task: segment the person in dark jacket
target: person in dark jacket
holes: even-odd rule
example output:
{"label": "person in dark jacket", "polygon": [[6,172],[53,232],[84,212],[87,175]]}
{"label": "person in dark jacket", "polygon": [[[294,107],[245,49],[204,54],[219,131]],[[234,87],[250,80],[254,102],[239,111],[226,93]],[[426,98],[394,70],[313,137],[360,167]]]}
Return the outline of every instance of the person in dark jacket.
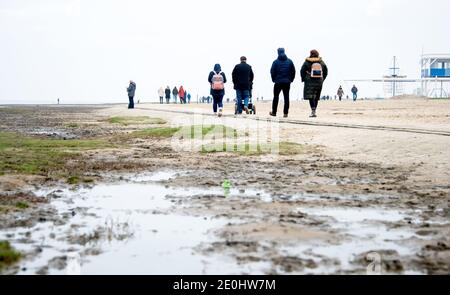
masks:
{"label": "person in dark jacket", "polygon": [[285,53],[285,48],[278,48],[278,57],[273,63],[271,69],[271,76],[274,83],[274,98],[272,108],[272,112],[270,112],[270,115],[275,117],[277,114],[280,92],[283,91],[284,101],[285,101],[284,108],[284,117],[287,118],[288,117],[290,104],[289,97],[290,88],[291,84],[295,79],[296,71],[294,64],[291,59],[289,59]]}
{"label": "person in dark jacket", "polygon": [[320,56],[318,50],[311,50],[310,57],[306,59],[303,65],[301,70],[301,74],[302,82],[304,82],[304,99],[309,101],[312,112],[310,117],[317,117],[316,112],[322,89],[323,83],[326,79],[328,75],[328,69],[326,65]]}
{"label": "person in dark jacket", "polygon": [[339,97],[339,101],[341,101],[344,94],[344,92],[342,86],[340,86],[337,92],[337,96]]}
{"label": "person in dark jacket", "polygon": [[354,84],[351,90],[351,91],[353,95],[353,101],[356,101],[357,99],[358,87],[357,89],[356,84],[355,86]]}
{"label": "person in dark jacket", "polygon": [[177,88],[176,85],[172,91],[174,101],[175,105],[177,103],[178,93],[179,93]]}
{"label": "person in dark jacket", "polygon": [[248,115],[249,111],[248,108],[250,93],[253,84],[254,74],[251,66],[247,64],[247,57],[243,56],[240,64],[236,65],[232,73],[232,78],[234,86],[237,96],[237,114],[242,114],[242,100],[244,100],[244,110]]}
{"label": "person in dark jacket", "polygon": [[136,83],[132,81],[130,81],[129,87],[127,89],[128,96],[129,98],[129,102],[128,109],[134,109],[134,99],[136,88]]}
{"label": "person in dark jacket", "polygon": [[169,86],[167,86],[165,90],[165,96],[167,105],[168,104],[170,104],[171,91]]}
{"label": "person in dark jacket", "polygon": [[[212,95],[213,99],[213,110],[214,114],[218,114],[219,118],[220,117],[222,116],[223,108],[223,98],[225,94],[225,90],[224,85],[227,81],[225,73],[222,72],[221,65],[219,64],[215,64],[213,71],[210,72],[208,77],[208,81],[210,84],[210,94]],[[215,75],[221,75],[223,80],[219,81],[213,81],[213,79]],[[214,86],[216,82],[217,86]],[[220,78],[220,76],[217,77]],[[216,88],[218,89],[213,89]]]}

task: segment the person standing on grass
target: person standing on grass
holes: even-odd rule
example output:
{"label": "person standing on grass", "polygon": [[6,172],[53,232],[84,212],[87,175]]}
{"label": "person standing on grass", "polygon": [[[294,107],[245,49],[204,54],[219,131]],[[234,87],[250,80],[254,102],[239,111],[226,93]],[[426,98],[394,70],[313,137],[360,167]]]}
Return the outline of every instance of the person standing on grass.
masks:
{"label": "person standing on grass", "polygon": [[167,86],[165,90],[165,96],[167,105],[168,104],[170,104],[171,91],[169,86]]}
{"label": "person standing on grass", "polygon": [[130,80],[130,83],[128,88],[127,89],[128,96],[129,98],[129,102],[128,109],[134,109],[134,99],[136,88],[136,83]]}
{"label": "person standing on grass", "polygon": [[339,101],[341,101],[344,94],[344,92],[342,86],[340,86],[337,92],[337,96],[339,97]]}
{"label": "person standing on grass", "polygon": [[177,104],[178,94],[179,92],[176,86],[175,86],[173,90],[172,91],[174,103]]}
{"label": "person standing on grass", "polygon": [[276,117],[278,108],[279,98],[281,91],[283,92],[284,100],[284,117],[287,118],[289,113],[290,102],[289,99],[289,95],[291,84],[294,80],[296,75],[296,70],[294,64],[291,59],[289,59],[285,53],[285,48],[278,48],[278,57],[273,63],[271,69],[271,74],[272,80],[274,84],[274,98],[272,106],[272,110],[269,114],[272,116]]}
{"label": "person standing on grass", "polygon": [[353,101],[356,101],[357,99],[358,88],[357,88],[354,84],[351,90],[351,91],[353,95]]}
{"label": "person standing on grass", "polygon": [[251,91],[254,78],[254,74],[251,66],[247,64],[247,59],[244,55],[240,58],[241,64],[236,65],[232,73],[232,78],[235,91],[236,89],[237,102],[236,100],[237,106],[237,114],[242,114],[242,101],[244,101],[244,111],[249,114],[248,106],[249,102],[250,92]]}
{"label": "person standing on grass", "polygon": [[321,94],[323,83],[326,79],[328,75],[328,69],[326,65],[320,56],[318,50],[311,50],[309,58],[306,58],[301,70],[301,74],[302,82],[304,82],[304,99],[309,101],[311,109],[311,113],[310,117],[313,118],[317,117],[316,111],[317,109]]}
{"label": "person standing on grass", "polygon": [[160,100],[160,104],[163,104],[164,102],[164,97],[165,91],[164,93],[164,88],[161,86],[158,91],[159,98]]}
{"label": "person standing on grass", "polygon": [[225,94],[225,84],[227,81],[225,73],[223,73],[220,64],[215,64],[213,71],[211,71],[208,77],[208,81],[210,84],[210,93],[213,98],[213,111],[215,115],[218,115],[218,117],[222,117],[223,111],[223,98]]}

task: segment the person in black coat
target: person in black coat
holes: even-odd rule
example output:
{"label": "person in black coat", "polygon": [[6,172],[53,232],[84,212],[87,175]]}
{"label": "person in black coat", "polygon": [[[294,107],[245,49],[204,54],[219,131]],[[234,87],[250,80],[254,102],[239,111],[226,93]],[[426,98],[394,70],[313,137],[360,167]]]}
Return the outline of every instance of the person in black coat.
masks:
{"label": "person in black coat", "polygon": [[170,104],[171,92],[171,90],[169,86],[167,86],[165,90],[165,96],[167,105],[168,104]]}
{"label": "person in black coat", "polygon": [[317,117],[316,112],[320,98],[322,89],[323,83],[326,79],[328,75],[328,69],[326,65],[320,56],[318,50],[311,50],[310,57],[306,59],[302,67],[301,72],[302,82],[304,82],[304,99],[309,101],[312,112],[310,117]]}
{"label": "person in black coat", "polygon": [[[223,106],[223,98],[225,94],[225,90],[224,85],[227,81],[225,73],[223,73],[220,64],[216,64],[213,71],[211,71],[208,77],[208,82],[210,83],[211,87],[210,94],[212,95],[213,99],[213,108],[214,114],[218,114],[219,118],[220,117],[222,116]],[[221,81],[213,81],[213,79],[215,75],[221,75],[217,77],[223,76],[222,77]]]}
{"label": "person in black coat", "polygon": [[295,79],[296,71],[294,64],[287,56],[284,48],[278,48],[278,57],[273,63],[271,69],[271,76],[274,83],[274,98],[272,108],[272,112],[270,112],[270,115],[275,117],[277,113],[280,92],[283,91],[284,101],[285,101],[284,108],[284,117],[287,118],[288,117],[290,104],[289,97],[290,88],[291,84]]}
{"label": "person in black coat", "polygon": [[248,107],[251,89],[253,84],[254,74],[251,66],[247,64],[247,57],[243,56],[240,64],[236,65],[232,73],[232,78],[237,97],[237,114],[242,114],[242,100],[244,100],[244,109],[247,114],[249,113]]}

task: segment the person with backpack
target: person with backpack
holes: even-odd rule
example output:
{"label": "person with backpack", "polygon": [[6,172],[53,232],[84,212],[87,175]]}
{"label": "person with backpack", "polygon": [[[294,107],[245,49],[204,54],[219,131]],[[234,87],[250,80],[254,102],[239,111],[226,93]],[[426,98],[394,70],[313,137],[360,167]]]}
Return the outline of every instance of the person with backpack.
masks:
{"label": "person with backpack", "polygon": [[290,102],[289,99],[289,95],[291,84],[294,80],[296,75],[296,70],[294,64],[291,59],[289,59],[285,53],[285,48],[278,48],[278,57],[273,63],[271,69],[271,74],[272,80],[274,84],[274,98],[272,106],[272,110],[269,114],[274,117],[276,117],[278,108],[279,98],[281,91],[283,92],[284,100],[285,101],[284,108],[284,117],[287,118],[289,113]]}
{"label": "person with backpack", "polygon": [[185,91],[183,87],[184,86],[180,86],[178,93],[181,105],[182,104],[186,103],[185,102],[184,99],[185,101]]}
{"label": "person with backpack", "polygon": [[177,104],[178,94],[179,92],[176,86],[175,86],[173,90],[172,91],[174,103]]}
{"label": "person with backpack", "polygon": [[127,91],[129,99],[128,109],[134,109],[134,99],[136,88],[136,83],[130,80],[130,83],[128,89],[127,87]]}
{"label": "person with backpack", "polygon": [[321,95],[323,83],[326,79],[328,75],[328,69],[326,65],[320,56],[318,50],[311,50],[310,57],[306,59],[301,69],[301,74],[302,82],[304,82],[304,99],[309,101],[311,109],[311,113],[310,117],[313,118],[317,117],[316,112]]}
{"label": "person with backpack", "polygon": [[213,98],[213,111],[215,115],[218,115],[218,117],[222,117],[223,107],[223,98],[225,94],[225,84],[227,81],[226,76],[224,72],[223,73],[220,64],[215,64],[213,71],[211,71],[208,77],[208,81],[210,84],[210,93]]}
{"label": "person with backpack", "polygon": [[358,88],[357,88],[354,84],[351,90],[351,91],[353,95],[353,101],[356,101],[357,99]]}
{"label": "person with backpack", "polygon": [[337,92],[337,96],[339,97],[339,101],[341,101],[344,94],[344,92],[342,86],[340,86]]}
{"label": "person with backpack", "polygon": [[169,86],[167,86],[165,90],[165,96],[167,105],[168,104],[170,104],[171,91]]}
{"label": "person with backpack", "polygon": [[236,89],[237,102],[236,100],[237,106],[237,114],[242,114],[242,101],[244,101],[244,110],[248,115],[249,113],[248,107],[249,103],[250,91],[252,88],[254,78],[254,74],[251,66],[247,64],[247,59],[244,55],[240,58],[241,64],[236,65],[232,73],[232,78],[235,91]]}
{"label": "person with backpack", "polygon": [[160,100],[160,104],[163,104],[164,102],[164,93],[165,95],[164,91],[164,88],[162,87],[160,87],[158,91],[159,98]]}

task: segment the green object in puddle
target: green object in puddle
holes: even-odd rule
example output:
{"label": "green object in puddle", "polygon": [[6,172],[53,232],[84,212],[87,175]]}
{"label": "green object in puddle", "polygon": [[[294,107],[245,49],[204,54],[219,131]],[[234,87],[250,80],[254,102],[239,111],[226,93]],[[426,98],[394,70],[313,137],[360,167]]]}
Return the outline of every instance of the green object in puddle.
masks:
{"label": "green object in puddle", "polygon": [[222,187],[225,189],[230,189],[232,186],[230,181],[228,180],[224,180],[223,184],[222,182]]}

